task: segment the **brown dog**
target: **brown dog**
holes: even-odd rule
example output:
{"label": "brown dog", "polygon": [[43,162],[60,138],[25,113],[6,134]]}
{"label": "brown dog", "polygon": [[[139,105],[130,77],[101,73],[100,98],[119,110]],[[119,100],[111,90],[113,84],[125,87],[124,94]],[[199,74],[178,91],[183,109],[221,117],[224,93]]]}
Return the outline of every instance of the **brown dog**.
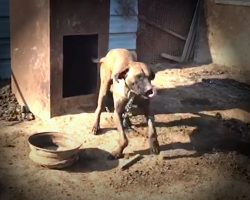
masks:
{"label": "brown dog", "polygon": [[123,125],[122,124],[122,115],[124,112],[125,106],[132,95],[139,97],[140,107],[144,113],[147,120],[148,126],[148,131],[150,148],[152,153],[159,154],[159,146],[155,129],[154,124],[154,117],[150,113],[149,107],[150,101],[149,99],[154,96],[156,92],[154,88],[151,84],[151,80],[154,78],[154,74],[145,64],[140,62],[136,62],[134,57],[128,50],[124,49],[114,49],[110,50],[106,56],[100,60],[101,65],[100,68],[100,87],[98,99],[98,104],[95,113],[95,119],[92,131],[93,134],[97,134],[99,127],[100,117],[103,106],[104,97],[105,97],[109,89],[112,89],[113,94],[114,106],[114,116],[117,127],[119,134],[119,145],[117,149],[112,153],[113,158],[121,158],[124,149],[128,144],[128,140],[125,134]]}

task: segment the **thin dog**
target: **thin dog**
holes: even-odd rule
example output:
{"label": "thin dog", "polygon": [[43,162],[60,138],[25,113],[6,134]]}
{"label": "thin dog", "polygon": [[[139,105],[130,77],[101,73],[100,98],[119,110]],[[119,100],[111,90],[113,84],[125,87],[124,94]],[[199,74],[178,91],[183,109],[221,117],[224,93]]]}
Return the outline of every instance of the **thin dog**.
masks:
{"label": "thin dog", "polygon": [[92,130],[92,134],[97,134],[100,127],[99,125],[100,121],[100,116],[103,108],[104,98],[109,90],[112,90],[114,103],[114,116],[117,127],[119,134],[119,144],[116,150],[113,152],[111,157],[115,159],[122,157],[123,151],[128,145],[128,140],[125,133],[124,128],[122,124],[122,114],[124,113],[125,107],[130,98],[135,96],[139,100],[139,104],[147,120],[148,128],[149,143],[150,147],[151,153],[158,154],[160,150],[156,132],[154,125],[154,116],[150,112],[150,98],[156,95],[156,91],[151,82],[154,78],[154,74],[147,65],[141,62],[137,62],[135,58],[128,50],[124,49],[113,49],[108,52],[106,56],[100,59],[101,66],[100,67],[100,87],[99,91],[97,107],[95,111],[95,117],[94,124]]}

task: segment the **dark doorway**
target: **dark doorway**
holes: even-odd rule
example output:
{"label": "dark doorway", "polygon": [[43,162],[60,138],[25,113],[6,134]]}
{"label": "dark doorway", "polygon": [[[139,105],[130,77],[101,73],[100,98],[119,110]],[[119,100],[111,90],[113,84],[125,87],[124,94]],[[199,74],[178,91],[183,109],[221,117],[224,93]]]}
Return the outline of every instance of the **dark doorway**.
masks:
{"label": "dark doorway", "polygon": [[72,35],[63,37],[63,97],[68,97],[84,95],[92,94],[96,92],[97,78],[97,64],[92,62],[92,58],[98,58],[98,37],[97,33],[92,35]]}

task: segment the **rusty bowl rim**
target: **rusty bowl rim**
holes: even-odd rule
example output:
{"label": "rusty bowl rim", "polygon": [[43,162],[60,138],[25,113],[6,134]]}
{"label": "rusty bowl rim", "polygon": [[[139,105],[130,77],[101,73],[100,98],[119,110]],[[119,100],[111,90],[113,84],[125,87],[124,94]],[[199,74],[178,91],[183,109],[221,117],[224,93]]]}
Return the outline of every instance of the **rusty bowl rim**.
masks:
{"label": "rusty bowl rim", "polygon": [[[80,149],[80,148],[82,145],[82,143],[78,142],[77,141],[76,139],[72,139],[68,134],[62,132],[48,131],[46,132],[42,132],[31,134],[28,138],[28,142],[30,146],[31,150],[33,151],[32,147],[36,149],[34,150],[40,150],[45,152],[54,153],[64,153]],[[45,134],[62,135],[68,140],[70,140],[76,143],[78,143],[78,146],[77,144],[76,147],[65,150],[54,150],[42,148],[37,146],[33,144],[32,143],[31,139],[34,137],[39,136],[41,136]]]}

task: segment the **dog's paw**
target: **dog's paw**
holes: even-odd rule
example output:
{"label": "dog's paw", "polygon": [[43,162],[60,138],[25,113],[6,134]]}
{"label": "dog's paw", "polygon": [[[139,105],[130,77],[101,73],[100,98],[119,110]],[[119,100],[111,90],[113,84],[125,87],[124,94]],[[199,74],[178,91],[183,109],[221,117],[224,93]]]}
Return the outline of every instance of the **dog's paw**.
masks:
{"label": "dog's paw", "polygon": [[129,118],[127,118],[127,117],[123,119],[122,124],[125,129],[129,129],[132,128],[132,124]]}
{"label": "dog's paw", "polygon": [[157,156],[160,152],[160,148],[158,140],[155,138],[151,138],[150,141],[150,153],[152,154],[156,154]]}

